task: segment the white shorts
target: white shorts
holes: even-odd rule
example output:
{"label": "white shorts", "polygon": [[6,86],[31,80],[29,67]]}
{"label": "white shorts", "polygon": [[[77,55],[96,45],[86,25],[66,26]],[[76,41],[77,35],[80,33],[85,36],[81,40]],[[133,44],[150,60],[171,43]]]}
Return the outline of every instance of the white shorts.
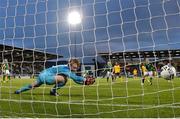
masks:
{"label": "white shorts", "polygon": [[152,77],[153,75],[153,71],[147,71],[149,72],[144,72],[144,76],[148,76]]}
{"label": "white shorts", "polygon": [[109,77],[113,75],[113,73],[109,71],[108,70],[106,76]]}
{"label": "white shorts", "polygon": [[5,75],[9,75],[10,74],[9,70],[5,70],[4,73]]}

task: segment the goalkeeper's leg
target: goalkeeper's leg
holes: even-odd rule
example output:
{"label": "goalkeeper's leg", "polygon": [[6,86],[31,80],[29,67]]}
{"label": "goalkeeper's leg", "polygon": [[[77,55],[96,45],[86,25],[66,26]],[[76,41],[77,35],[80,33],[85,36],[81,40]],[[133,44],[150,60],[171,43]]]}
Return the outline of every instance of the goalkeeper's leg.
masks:
{"label": "goalkeeper's leg", "polygon": [[41,83],[37,81],[33,83],[28,85],[24,86],[18,90],[15,91],[15,94],[19,94],[25,91],[27,91],[31,89],[33,89],[40,86],[42,83]]}
{"label": "goalkeeper's leg", "polygon": [[67,82],[67,77],[64,75],[59,75],[55,76],[55,82],[56,80],[55,86],[51,89],[50,94],[50,95],[59,96],[59,94],[57,92],[58,89],[64,86]]}

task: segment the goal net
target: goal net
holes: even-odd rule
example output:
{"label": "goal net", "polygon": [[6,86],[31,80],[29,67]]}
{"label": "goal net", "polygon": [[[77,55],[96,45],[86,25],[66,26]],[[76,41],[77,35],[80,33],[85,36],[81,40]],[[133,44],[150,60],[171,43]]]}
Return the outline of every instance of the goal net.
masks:
{"label": "goal net", "polygon": [[[1,66],[0,99],[0,117],[16,118],[20,117],[41,118],[69,118],[74,117],[78,118],[82,117],[89,118],[148,118],[176,118],[180,117],[180,80],[179,76],[180,64],[180,1],[178,0],[0,0],[0,62]],[[66,84],[57,91],[61,96],[53,96],[49,94],[50,90],[55,85],[48,85],[44,84],[34,90],[30,90],[19,94],[14,94],[15,91],[28,84],[31,84],[37,80],[39,75],[43,70],[54,66],[67,64],[71,58],[76,58],[80,60],[81,65],[76,74],[81,77],[89,75],[95,77],[96,81],[93,85],[79,85],[69,78]],[[173,76],[167,77],[166,73],[161,75],[162,68],[165,64],[174,68]]]}

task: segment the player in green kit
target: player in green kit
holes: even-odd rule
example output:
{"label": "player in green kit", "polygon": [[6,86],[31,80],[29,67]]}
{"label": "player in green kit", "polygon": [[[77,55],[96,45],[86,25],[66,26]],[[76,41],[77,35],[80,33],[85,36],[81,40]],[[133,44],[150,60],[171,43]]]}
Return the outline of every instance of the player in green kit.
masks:
{"label": "player in green kit", "polygon": [[113,69],[111,61],[108,61],[105,67],[103,72],[105,72],[105,76],[104,77],[106,76],[107,80],[108,83],[110,77],[111,77],[113,82],[114,76],[113,78],[112,67]]}
{"label": "player in green kit", "polygon": [[155,72],[155,68],[152,63],[147,63],[149,64],[145,64],[146,68],[148,72],[148,76],[151,78],[149,80],[150,84],[151,85],[152,85],[153,75],[154,70]]}
{"label": "player in green kit", "polygon": [[141,65],[142,73],[143,75],[141,85],[144,85],[145,78],[148,76],[150,77],[148,81],[149,83],[150,81],[150,85],[152,85],[153,75],[154,70],[155,72],[155,68],[152,63],[147,62],[147,63],[144,64],[143,62]]}
{"label": "player in green kit", "polygon": [[1,69],[2,67],[3,80],[4,83],[8,80],[6,79],[10,80],[10,76],[9,67],[7,59],[4,59],[3,64],[2,62],[2,66]]}

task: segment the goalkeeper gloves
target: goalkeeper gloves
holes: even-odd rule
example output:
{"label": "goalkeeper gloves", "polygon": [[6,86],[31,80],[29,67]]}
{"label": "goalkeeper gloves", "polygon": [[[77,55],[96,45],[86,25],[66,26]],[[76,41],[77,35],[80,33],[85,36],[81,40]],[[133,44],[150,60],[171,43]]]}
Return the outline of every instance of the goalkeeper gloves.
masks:
{"label": "goalkeeper gloves", "polygon": [[91,85],[95,82],[95,78],[91,76],[86,76],[86,80],[84,82],[85,85]]}

